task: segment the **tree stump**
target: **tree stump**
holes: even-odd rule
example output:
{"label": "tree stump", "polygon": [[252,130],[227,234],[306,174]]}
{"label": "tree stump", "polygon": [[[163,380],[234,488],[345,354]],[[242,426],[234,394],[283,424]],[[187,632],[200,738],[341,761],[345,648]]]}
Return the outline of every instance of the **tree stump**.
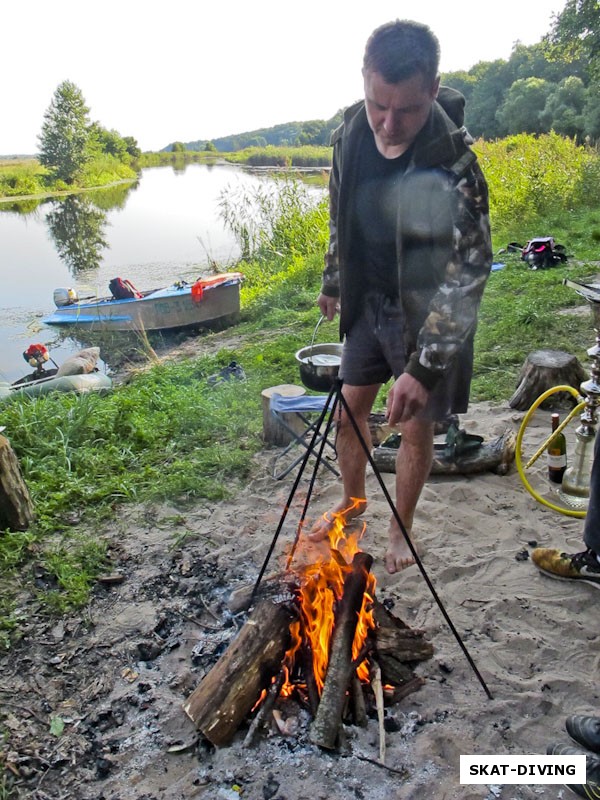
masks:
{"label": "tree stump", "polygon": [[[521,370],[518,380],[518,385],[509,402],[511,408],[524,411],[528,410],[538,397],[547,390],[558,385],[568,385],[579,391],[581,383],[589,377],[576,357],[563,351],[551,350],[538,350],[529,354]],[[558,392],[550,397],[541,404],[541,408],[548,409],[567,405],[575,406],[575,398],[567,392]]]}
{"label": "tree stump", "polygon": [[14,531],[21,531],[26,530],[34,519],[34,509],[28,490],[23,478],[18,460],[6,437],[0,435],[0,529],[8,528]]}
{"label": "tree stump", "polygon": [[[261,393],[263,417],[263,439],[265,443],[277,446],[284,446],[288,444],[292,441],[292,436],[277,420],[270,412],[270,401],[273,394],[278,394],[284,397],[298,397],[306,394],[306,389],[298,385],[288,384],[283,384],[264,389]],[[305,426],[299,418],[294,419],[292,414],[290,418],[290,426],[300,434],[303,432]]]}

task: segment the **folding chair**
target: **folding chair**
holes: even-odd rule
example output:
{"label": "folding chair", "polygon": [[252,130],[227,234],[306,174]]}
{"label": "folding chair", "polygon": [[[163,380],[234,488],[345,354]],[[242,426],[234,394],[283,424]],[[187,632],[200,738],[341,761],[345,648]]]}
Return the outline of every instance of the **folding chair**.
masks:
{"label": "folding chair", "polygon": [[[277,463],[299,444],[307,450],[311,449],[311,443],[321,415],[327,406],[329,395],[307,395],[295,397],[285,397],[275,393],[270,399],[270,412],[291,436],[292,440],[276,458],[273,464],[273,477],[278,480],[288,475],[303,459],[306,454],[302,453],[281,471],[277,472]],[[327,418],[324,417],[322,429],[317,435],[313,444],[314,451],[311,455],[317,456],[322,442],[325,439],[325,447],[329,447],[336,456],[335,444],[325,436]],[[292,426],[290,418],[292,414],[299,418],[305,426],[301,433]],[[340,473],[329,463],[330,457],[321,460],[325,467],[338,477]],[[335,398],[331,397],[331,405]]]}

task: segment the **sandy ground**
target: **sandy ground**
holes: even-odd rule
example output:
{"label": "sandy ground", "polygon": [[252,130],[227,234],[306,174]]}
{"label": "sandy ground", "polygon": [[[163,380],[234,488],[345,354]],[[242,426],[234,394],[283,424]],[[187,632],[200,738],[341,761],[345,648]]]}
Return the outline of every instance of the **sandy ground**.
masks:
{"label": "sandy ground", "polygon": [[[568,713],[592,713],[599,709],[597,591],[591,586],[555,581],[539,574],[527,556],[536,545],[581,550],[582,521],[543,508],[524,489],[514,467],[504,477],[490,472],[467,477],[431,477],[425,487],[414,526],[424,550],[423,565],[447,613],[494,699],[488,698],[416,565],[392,577],[383,568],[389,507],[373,474],[368,477],[370,503],[363,549],[373,554],[378,598],[393,603],[394,613],[411,626],[425,629],[436,653],[417,667],[425,686],[386,711],[386,767],[376,763],[380,747],[376,718],[364,729],[348,729],[348,748],[342,753],[323,752],[309,742],[307,714],[288,700],[279,707],[294,729],[290,737],[266,731],[251,749],[243,748],[244,729],[229,746],[216,749],[197,733],[181,706],[235,635],[244,618],[231,615],[226,602],[234,589],[255,581],[290,494],[294,475],[278,483],[269,475],[273,449],[257,456],[253,479],[229,501],[197,507],[128,507],[113,526],[96,533],[110,542],[114,573],[122,575],[122,582],[100,582],[86,611],[49,624],[29,609],[28,637],[0,660],[0,755],[14,784],[13,797],[60,800],[174,800],[185,798],[268,800],[361,800],[425,800],[525,800],[575,797],[560,785],[460,785],[459,754],[544,754],[548,743],[568,740],[563,721]],[[460,426],[489,440],[509,428],[516,431],[523,416],[504,405],[474,404]],[[308,516],[316,519],[336,501],[340,488],[334,476],[320,471]],[[292,540],[306,485],[301,482],[270,566],[279,567]],[[532,449],[549,427],[547,413],[525,436],[526,448]],[[382,477],[391,491],[393,474]]]}

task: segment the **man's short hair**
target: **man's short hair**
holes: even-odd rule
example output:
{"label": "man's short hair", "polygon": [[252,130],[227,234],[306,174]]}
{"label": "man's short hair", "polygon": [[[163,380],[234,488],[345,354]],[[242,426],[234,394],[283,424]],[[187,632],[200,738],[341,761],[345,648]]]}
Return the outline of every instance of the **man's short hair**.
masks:
{"label": "man's short hair", "polygon": [[440,52],[439,41],[428,26],[417,22],[406,20],[397,20],[380,26],[372,33],[367,42],[363,62],[363,70],[379,72],[387,83],[394,84],[412,77],[416,74],[421,74],[429,84],[433,84],[438,75]]}

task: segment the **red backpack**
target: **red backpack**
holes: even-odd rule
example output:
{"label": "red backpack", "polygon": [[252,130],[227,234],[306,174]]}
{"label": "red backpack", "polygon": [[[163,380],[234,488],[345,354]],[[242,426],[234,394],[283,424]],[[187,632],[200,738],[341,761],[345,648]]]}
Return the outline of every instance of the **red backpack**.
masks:
{"label": "red backpack", "polygon": [[109,282],[109,289],[114,299],[120,299],[141,298],[142,294],[138,291],[128,279],[123,279],[119,277],[116,277]]}

